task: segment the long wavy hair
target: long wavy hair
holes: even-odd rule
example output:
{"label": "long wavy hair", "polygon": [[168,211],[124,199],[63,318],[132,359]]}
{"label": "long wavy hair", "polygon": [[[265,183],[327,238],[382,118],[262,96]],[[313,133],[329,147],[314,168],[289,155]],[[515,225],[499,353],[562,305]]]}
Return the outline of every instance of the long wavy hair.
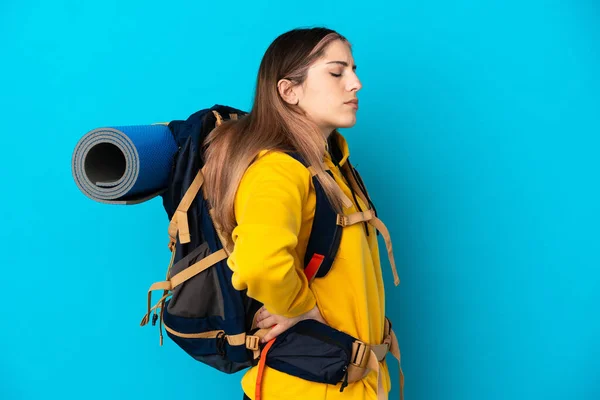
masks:
{"label": "long wavy hair", "polygon": [[317,176],[334,209],[341,213],[343,206],[336,190],[336,182],[323,169],[323,157],[327,140],[316,124],[297,106],[288,104],[280,96],[277,85],[280,79],[288,79],[294,84],[301,84],[305,81],[309,67],[317,60],[323,56],[326,48],[332,41],[341,40],[350,45],[344,37],[331,29],[323,28],[293,29],[281,35],[272,42],[264,54],[259,68],[253,105],[250,112],[237,120],[226,121],[211,132],[206,139],[205,163],[204,170],[206,195],[214,210],[214,216],[226,240],[230,240],[231,234],[236,225],[234,210],[234,201],[237,190],[244,173],[261,150],[269,150],[299,153],[317,172]]}

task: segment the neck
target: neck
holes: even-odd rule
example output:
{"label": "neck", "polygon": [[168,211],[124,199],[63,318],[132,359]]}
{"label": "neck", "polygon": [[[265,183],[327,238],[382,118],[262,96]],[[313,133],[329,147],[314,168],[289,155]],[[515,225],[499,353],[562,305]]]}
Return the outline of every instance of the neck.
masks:
{"label": "neck", "polygon": [[329,154],[330,153],[330,149],[331,150],[329,145],[329,141],[332,140],[332,135],[334,134],[335,130],[334,130],[329,133],[329,134],[325,139],[325,144],[326,150]]}
{"label": "neck", "polygon": [[332,135],[335,130],[335,128],[321,128],[321,131],[325,140],[326,140]]}

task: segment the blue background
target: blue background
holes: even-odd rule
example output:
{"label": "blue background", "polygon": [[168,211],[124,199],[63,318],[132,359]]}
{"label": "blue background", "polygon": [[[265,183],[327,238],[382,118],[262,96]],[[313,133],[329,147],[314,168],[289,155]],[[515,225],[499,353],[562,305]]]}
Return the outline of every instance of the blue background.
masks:
{"label": "blue background", "polygon": [[[0,399],[165,399],[241,398],[240,375],[226,376],[195,362],[167,340],[160,349],[156,327],[140,328],[148,285],[163,278],[169,258],[166,215],[159,199],[131,207],[105,205],[88,199],[77,189],[71,176],[71,154],[78,139],[98,126],[143,124],[185,118],[196,110],[218,103],[249,109],[259,62],[269,43],[280,33],[298,26],[328,25],[350,38],[363,86],[357,126],[343,132],[393,239],[402,284],[394,289],[387,259],[383,258],[388,308],[401,344],[407,399],[600,399],[600,289],[599,254],[600,6],[595,1],[478,1],[322,2],[231,1],[220,5],[213,2],[77,1],[12,1],[0,4],[0,101],[2,206],[0,235],[3,303],[0,327]],[[397,398],[397,368],[390,362],[395,384],[390,398]]]}

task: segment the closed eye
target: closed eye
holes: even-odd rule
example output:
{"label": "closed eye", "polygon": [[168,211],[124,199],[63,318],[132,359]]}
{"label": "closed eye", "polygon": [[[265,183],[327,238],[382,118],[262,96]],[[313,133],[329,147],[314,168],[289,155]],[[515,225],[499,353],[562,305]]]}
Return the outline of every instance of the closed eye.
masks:
{"label": "closed eye", "polygon": [[341,74],[330,73],[332,76],[337,77],[341,77]]}

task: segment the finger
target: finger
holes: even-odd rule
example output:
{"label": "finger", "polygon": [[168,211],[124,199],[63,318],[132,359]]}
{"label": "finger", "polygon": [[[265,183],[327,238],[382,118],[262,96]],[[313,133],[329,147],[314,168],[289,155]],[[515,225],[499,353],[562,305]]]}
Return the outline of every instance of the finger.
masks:
{"label": "finger", "polygon": [[266,309],[262,309],[257,316],[257,323],[265,319],[266,318],[270,317],[271,315]]}
{"label": "finger", "polygon": [[262,339],[263,342],[268,342],[286,330],[285,326],[279,325],[275,325]]}
{"label": "finger", "polygon": [[257,322],[257,323],[262,319],[261,315],[264,308],[265,307],[260,307],[262,308],[258,309],[255,315],[255,322]]}
{"label": "finger", "polygon": [[257,323],[261,321],[261,320],[265,318],[262,315],[262,310],[258,310],[260,311],[256,314],[256,321]]}
{"label": "finger", "polygon": [[260,328],[269,328],[276,324],[277,322],[275,317],[271,315],[268,316],[257,323],[257,326]]}

